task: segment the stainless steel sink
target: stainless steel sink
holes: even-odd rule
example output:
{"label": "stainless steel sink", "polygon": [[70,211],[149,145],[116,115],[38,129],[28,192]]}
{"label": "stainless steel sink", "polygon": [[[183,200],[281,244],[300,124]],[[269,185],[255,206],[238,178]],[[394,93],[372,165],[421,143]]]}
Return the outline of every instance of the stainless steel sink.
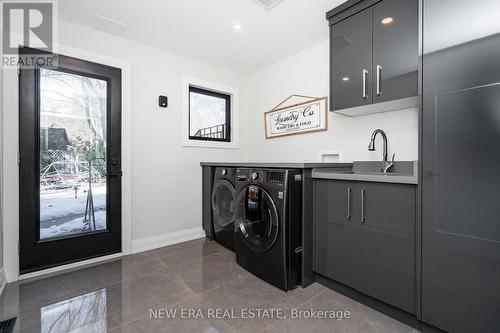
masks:
{"label": "stainless steel sink", "polygon": [[351,167],[347,168],[344,166],[340,168],[335,168],[313,169],[312,178],[352,180],[376,182],[404,183],[409,184],[417,184],[418,180],[417,175],[417,163],[414,161],[397,161],[391,169],[393,172],[384,173],[382,170],[383,165],[382,162],[353,162]]}
{"label": "stainless steel sink", "polygon": [[356,175],[354,174],[367,175],[387,176],[403,176],[412,175],[408,173],[394,172],[388,172],[386,173],[374,171],[365,171],[345,170],[337,170],[339,171],[334,171],[334,173],[345,174],[351,174]]}

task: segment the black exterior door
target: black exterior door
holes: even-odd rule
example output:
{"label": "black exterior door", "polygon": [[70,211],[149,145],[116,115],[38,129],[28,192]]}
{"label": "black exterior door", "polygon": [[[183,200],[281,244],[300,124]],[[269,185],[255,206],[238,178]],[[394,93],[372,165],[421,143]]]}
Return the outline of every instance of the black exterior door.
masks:
{"label": "black exterior door", "polygon": [[[500,180],[500,35],[497,28],[497,17],[498,3],[491,2],[479,4],[463,0],[425,0],[424,5],[423,111],[423,196],[422,259],[422,316],[424,321],[450,332],[498,332],[500,328]],[[470,20],[468,26],[477,28],[472,30],[462,29],[463,21],[459,16],[465,13]],[[442,31],[454,31],[448,38],[442,38]]]}
{"label": "black exterior door", "polygon": [[[58,56],[58,67],[21,68],[19,80],[20,156],[20,272],[25,273],[114,253],[121,252],[121,70],[99,64],[64,56]],[[20,54],[34,54],[35,50],[21,47]]]}

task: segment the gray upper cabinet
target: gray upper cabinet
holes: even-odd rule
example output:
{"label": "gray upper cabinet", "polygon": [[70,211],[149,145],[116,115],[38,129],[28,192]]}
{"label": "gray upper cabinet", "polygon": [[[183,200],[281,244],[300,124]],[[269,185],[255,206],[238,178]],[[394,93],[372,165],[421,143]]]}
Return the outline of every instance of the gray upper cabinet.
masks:
{"label": "gray upper cabinet", "polygon": [[384,0],[373,7],[373,80],[374,84],[373,103],[379,103],[418,95],[418,3],[414,0]]}
{"label": "gray upper cabinet", "polygon": [[344,109],[364,105],[372,104],[372,17],[371,8],[356,15],[350,17],[330,27],[331,31],[332,65],[331,87],[333,96],[332,105],[333,109]]}
{"label": "gray upper cabinet", "polygon": [[415,278],[415,232],[416,210],[416,186],[409,185],[348,181],[314,180],[314,187],[314,270],[318,273],[408,312],[415,313]]}
{"label": "gray upper cabinet", "polygon": [[348,115],[358,115],[416,106],[418,91],[418,0],[384,0],[380,1],[370,0],[351,0],[326,14],[330,24],[331,35],[330,92],[331,110]]}

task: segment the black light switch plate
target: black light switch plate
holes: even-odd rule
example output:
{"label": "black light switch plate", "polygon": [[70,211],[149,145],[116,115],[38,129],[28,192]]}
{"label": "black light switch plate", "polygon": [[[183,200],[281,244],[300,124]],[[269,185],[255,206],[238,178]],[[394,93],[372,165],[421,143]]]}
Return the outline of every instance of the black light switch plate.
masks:
{"label": "black light switch plate", "polygon": [[168,97],[166,96],[159,96],[159,105],[160,107],[164,107],[164,108],[168,107]]}

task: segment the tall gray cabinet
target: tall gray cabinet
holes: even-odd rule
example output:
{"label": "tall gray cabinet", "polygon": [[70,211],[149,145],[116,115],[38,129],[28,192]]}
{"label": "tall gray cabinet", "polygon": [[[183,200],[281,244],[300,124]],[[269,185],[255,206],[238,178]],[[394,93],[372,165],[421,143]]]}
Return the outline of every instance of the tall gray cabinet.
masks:
{"label": "tall gray cabinet", "polygon": [[423,0],[424,31],[422,133],[423,198],[422,205],[422,320],[449,332],[500,332],[500,38],[498,20],[500,5],[497,1],[441,0]]}

